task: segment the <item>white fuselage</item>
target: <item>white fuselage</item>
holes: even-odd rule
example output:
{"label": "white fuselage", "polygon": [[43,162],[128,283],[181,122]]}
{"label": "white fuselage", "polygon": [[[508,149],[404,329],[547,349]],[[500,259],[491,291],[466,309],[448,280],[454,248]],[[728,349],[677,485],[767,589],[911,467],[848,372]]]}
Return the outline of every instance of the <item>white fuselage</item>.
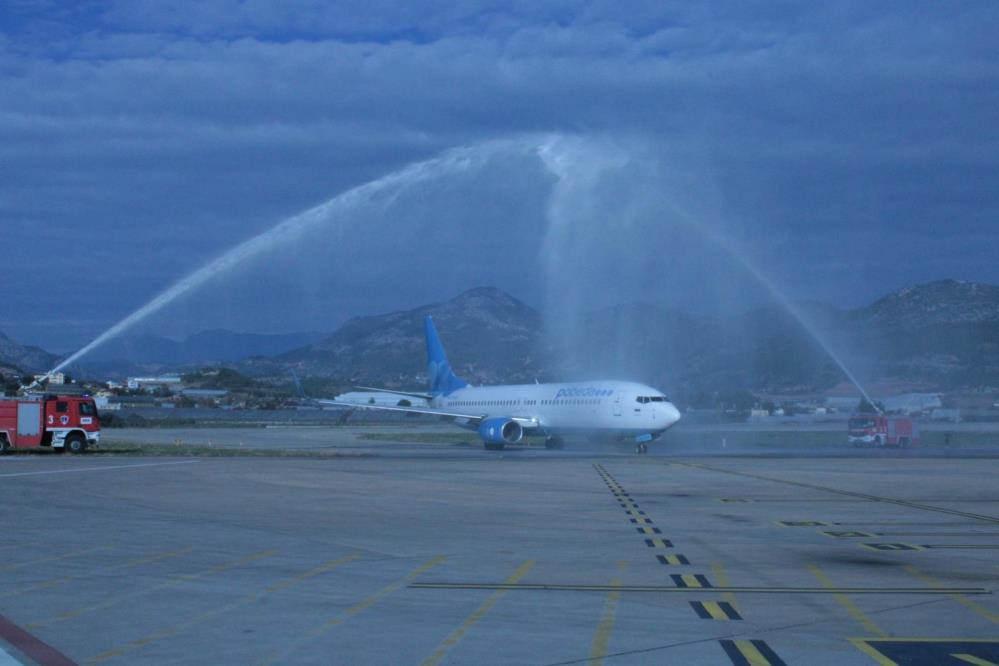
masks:
{"label": "white fuselage", "polygon": [[431,402],[432,407],[454,414],[467,414],[470,419],[508,417],[521,421],[525,428],[536,428],[550,435],[576,432],[615,435],[659,435],[679,420],[680,412],[660,391],[646,385],[632,382],[599,380],[586,382],[465,387],[444,396],[437,396]]}

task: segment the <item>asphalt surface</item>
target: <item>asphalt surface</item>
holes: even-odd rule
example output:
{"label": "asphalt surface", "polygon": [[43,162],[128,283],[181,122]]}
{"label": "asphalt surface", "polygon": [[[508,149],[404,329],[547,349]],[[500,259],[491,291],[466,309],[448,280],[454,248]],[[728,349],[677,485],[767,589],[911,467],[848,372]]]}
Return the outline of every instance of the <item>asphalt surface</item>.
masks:
{"label": "asphalt surface", "polygon": [[[284,434],[288,447],[334,447],[372,457],[310,458],[201,458],[42,455],[0,457],[0,500],[5,508],[0,571],[0,663],[412,664],[701,664],[983,664],[999,662],[999,604],[993,592],[999,578],[999,495],[995,458],[933,457],[856,452],[847,458],[809,457],[639,456],[607,449],[552,451],[525,449],[496,453],[452,443],[372,441],[318,429]],[[270,440],[273,435],[238,429],[211,433],[219,446],[247,446],[247,431]]]}

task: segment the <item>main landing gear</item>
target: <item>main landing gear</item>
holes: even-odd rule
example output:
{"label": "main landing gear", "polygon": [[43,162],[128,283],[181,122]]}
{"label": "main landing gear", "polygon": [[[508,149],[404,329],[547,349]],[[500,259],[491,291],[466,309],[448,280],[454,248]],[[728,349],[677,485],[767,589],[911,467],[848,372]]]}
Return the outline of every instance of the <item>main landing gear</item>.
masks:
{"label": "main landing gear", "polygon": [[545,438],[545,448],[551,450],[558,449],[562,449],[564,446],[564,440],[560,437],[550,436]]}

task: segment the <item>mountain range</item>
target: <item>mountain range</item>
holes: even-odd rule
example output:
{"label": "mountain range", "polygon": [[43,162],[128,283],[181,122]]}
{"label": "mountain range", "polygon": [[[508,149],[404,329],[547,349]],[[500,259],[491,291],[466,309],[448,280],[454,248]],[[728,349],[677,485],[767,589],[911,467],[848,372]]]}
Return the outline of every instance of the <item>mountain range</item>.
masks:
{"label": "mountain range", "polygon": [[58,360],[57,356],[37,347],[20,344],[0,332],[0,370],[6,375],[19,375],[25,372],[49,370]]}
{"label": "mountain range", "polygon": [[[281,334],[240,333],[221,329],[214,329],[200,332],[181,340],[146,334],[119,337],[111,340],[87,355],[75,369],[91,374],[117,376],[212,364],[232,363],[256,356],[271,356],[310,344],[323,338],[325,334],[308,332]],[[21,345],[0,333],[0,364],[26,372],[42,372],[53,367],[60,357],[35,347]]]}
{"label": "mountain range", "polygon": [[268,359],[249,359],[237,367],[253,375],[274,374],[287,376],[293,370],[298,374],[334,377],[349,383],[401,386],[423,381],[425,369],[424,316],[433,315],[437,328],[444,336],[449,357],[456,372],[478,383],[532,381],[545,367],[538,354],[542,339],[542,317],[537,311],[499,289],[480,287],[465,292],[446,302],[422,306],[411,310],[351,319],[331,335],[317,342]]}
{"label": "mountain range", "polygon": [[[778,392],[823,390],[843,381],[844,375],[830,351],[866,382],[887,381],[936,390],[999,384],[999,286],[946,279],[896,291],[862,308],[843,310],[820,304],[800,305],[810,328],[820,332],[820,341],[796,318],[780,307],[767,306],[724,317],[687,314],[657,304],[631,303],[585,313],[569,333],[557,337],[546,334],[543,314],[497,288],[478,287],[447,301],[398,312],[351,319],[331,334],[302,333],[275,337],[208,330],[180,342],[151,337],[126,339],[94,355],[89,367],[164,367],[222,362],[256,378],[286,381],[289,375],[326,377],[346,385],[382,385],[388,387],[420,387],[425,379],[423,317],[432,313],[456,372],[473,383],[522,382],[560,378],[627,377],[686,394],[741,388]],[[23,347],[0,335],[0,363],[30,370],[50,367],[55,357],[37,348]]]}
{"label": "mountain range", "polygon": [[338,379],[345,384],[416,388],[424,382],[423,316],[432,313],[456,372],[473,383],[518,382],[558,378],[579,379],[597,376],[632,378],[688,394],[741,388],[774,392],[808,392],[830,388],[846,379],[840,362],[865,382],[888,382],[919,388],[943,390],[984,385],[999,386],[999,286],[945,279],[896,291],[863,308],[843,310],[815,303],[798,306],[807,325],[783,308],[768,305],[725,317],[693,315],[650,303],[630,303],[587,313],[567,336],[546,336],[542,314],[500,290],[481,286],[448,301],[399,312],[353,319],[319,342],[267,359],[257,358],[237,364],[237,368],[254,375],[318,375]]}
{"label": "mountain range", "polygon": [[325,334],[315,333],[261,334],[251,333],[242,333],[221,329],[200,331],[180,341],[154,335],[125,336],[112,340],[93,351],[86,360],[88,365],[103,364],[113,365],[124,362],[142,365],[159,364],[170,366],[236,362],[252,356],[272,356],[313,343],[323,338]]}

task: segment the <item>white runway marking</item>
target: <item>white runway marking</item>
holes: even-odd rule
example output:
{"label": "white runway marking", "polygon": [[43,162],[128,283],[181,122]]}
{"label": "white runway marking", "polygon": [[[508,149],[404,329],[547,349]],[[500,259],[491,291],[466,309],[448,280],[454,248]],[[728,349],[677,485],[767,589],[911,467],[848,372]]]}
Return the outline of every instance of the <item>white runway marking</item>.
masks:
{"label": "white runway marking", "polygon": [[200,460],[190,460],[155,463],[148,463],[124,465],[103,466],[99,466],[58,470],[48,470],[29,472],[12,473],[0,474],[0,478],[7,477],[14,477],[40,475],[47,475],[112,470],[174,465],[190,464],[200,462]]}

